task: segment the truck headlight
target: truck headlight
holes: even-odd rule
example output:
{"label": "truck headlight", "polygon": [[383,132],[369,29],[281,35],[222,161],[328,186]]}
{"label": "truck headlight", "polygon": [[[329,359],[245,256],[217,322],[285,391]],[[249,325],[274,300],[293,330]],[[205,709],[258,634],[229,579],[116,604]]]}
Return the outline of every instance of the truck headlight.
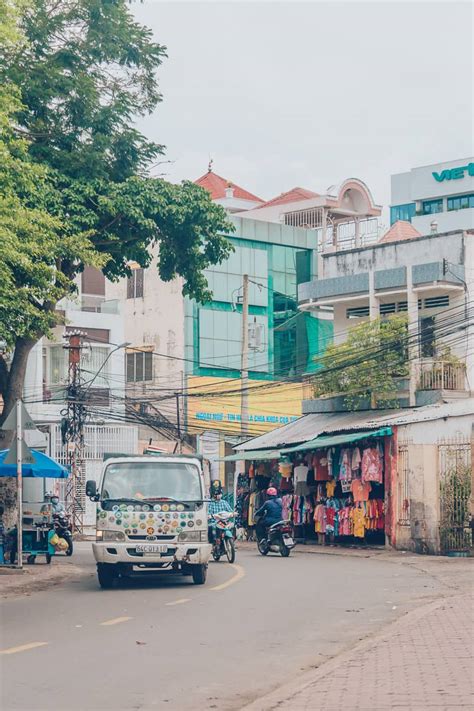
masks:
{"label": "truck headlight", "polygon": [[125,541],[125,536],[122,531],[108,530],[97,530],[96,535],[96,541]]}
{"label": "truck headlight", "polygon": [[208,530],[203,531],[188,531],[180,533],[178,539],[179,541],[198,542],[208,542]]}

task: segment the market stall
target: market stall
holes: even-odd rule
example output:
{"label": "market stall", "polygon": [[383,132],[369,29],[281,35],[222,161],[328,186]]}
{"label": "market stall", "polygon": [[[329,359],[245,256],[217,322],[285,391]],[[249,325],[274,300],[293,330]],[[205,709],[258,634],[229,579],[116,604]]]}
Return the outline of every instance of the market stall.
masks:
{"label": "market stall", "polygon": [[283,504],[283,517],[293,523],[295,538],[301,542],[310,541],[326,544],[350,544],[361,543],[378,545],[385,544],[385,508],[386,489],[385,452],[386,441],[392,433],[389,427],[377,430],[354,432],[318,437],[302,444],[277,451],[246,452],[231,456],[246,460],[245,473],[238,477],[236,497],[237,525],[245,530],[248,538],[253,538],[255,523],[254,512],[265,502],[265,492],[269,485],[277,488]]}
{"label": "market stall", "polygon": [[[58,537],[53,528],[51,505],[43,502],[23,502],[22,521],[22,553],[27,556],[28,563],[34,563],[38,555],[44,556],[47,563],[51,563],[51,559],[60,544]],[[36,450],[30,450],[34,461],[22,464],[22,478],[35,478],[60,479],[69,477],[69,470],[43,453]],[[17,553],[17,527],[5,531],[0,520],[0,564],[14,563]],[[17,477],[17,464],[5,463],[9,450],[2,450],[0,454],[0,477]],[[3,502],[0,502],[3,511]]]}

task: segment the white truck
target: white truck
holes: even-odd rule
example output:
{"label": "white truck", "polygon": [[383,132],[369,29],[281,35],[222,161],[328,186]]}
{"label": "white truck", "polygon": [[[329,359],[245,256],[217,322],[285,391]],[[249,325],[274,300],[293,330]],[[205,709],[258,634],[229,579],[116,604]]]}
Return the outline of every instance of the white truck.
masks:
{"label": "white truck", "polygon": [[208,540],[208,519],[204,476],[201,459],[194,455],[153,455],[118,456],[107,459],[103,465],[99,485],[92,479],[86,483],[86,494],[97,503],[96,542],[92,544],[101,588],[111,588],[119,577],[126,577],[137,573],[158,572],[164,570],[192,576],[194,584],[205,584],[211,552],[211,545]]}

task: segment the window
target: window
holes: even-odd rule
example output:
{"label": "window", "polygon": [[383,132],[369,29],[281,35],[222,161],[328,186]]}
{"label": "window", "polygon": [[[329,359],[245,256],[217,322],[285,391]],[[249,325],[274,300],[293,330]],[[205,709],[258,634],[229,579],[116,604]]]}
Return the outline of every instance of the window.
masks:
{"label": "window", "polygon": [[401,220],[410,222],[416,211],[416,207],[415,203],[410,203],[406,204],[393,206],[390,209],[390,220],[392,226],[396,221]]}
{"label": "window", "polygon": [[438,213],[443,211],[443,199],[435,199],[433,200],[423,201],[422,206],[422,212],[424,215]]}
{"label": "window", "polygon": [[470,208],[474,208],[474,194],[468,194],[470,195],[465,195],[448,198],[447,203],[447,207],[448,211]]}
{"label": "window", "polygon": [[[85,382],[95,377],[93,387],[104,388],[109,388],[110,364],[110,360],[107,360],[110,353],[110,346],[97,346],[93,345],[87,348],[85,346],[81,351],[81,368]],[[61,345],[52,345],[47,349],[49,352],[49,374],[48,385],[55,386],[62,385],[68,382],[68,351]]]}
{"label": "window", "polygon": [[151,381],[153,378],[153,355],[152,351],[134,351],[126,354],[126,372],[127,382],[136,382]]}
{"label": "window", "polygon": [[346,309],[346,319],[365,317],[369,316],[369,306],[364,306],[362,307],[352,307]]}
{"label": "window", "polygon": [[144,268],[134,268],[131,275],[127,280],[127,299],[136,298],[143,298],[144,292]]}

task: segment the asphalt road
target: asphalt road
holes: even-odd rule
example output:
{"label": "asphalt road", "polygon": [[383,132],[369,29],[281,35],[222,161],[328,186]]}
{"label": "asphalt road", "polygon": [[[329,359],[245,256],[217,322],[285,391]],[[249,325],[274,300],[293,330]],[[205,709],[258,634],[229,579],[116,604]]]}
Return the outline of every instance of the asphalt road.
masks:
{"label": "asphalt road", "polygon": [[425,598],[431,598],[438,593],[438,583],[420,570],[373,558],[293,553],[287,560],[273,554],[263,559],[255,550],[238,550],[236,566],[211,562],[206,586],[194,586],[188,578],[166,576],[138,581],[111,591],[99,590],[89,543],[77,544],[76,562],[85,567],[84,575],[43,592],[2,602],[1,671],[1,706],[3,710],[93,711],[105,709],[230,710],[239,708],[372,633]]}

